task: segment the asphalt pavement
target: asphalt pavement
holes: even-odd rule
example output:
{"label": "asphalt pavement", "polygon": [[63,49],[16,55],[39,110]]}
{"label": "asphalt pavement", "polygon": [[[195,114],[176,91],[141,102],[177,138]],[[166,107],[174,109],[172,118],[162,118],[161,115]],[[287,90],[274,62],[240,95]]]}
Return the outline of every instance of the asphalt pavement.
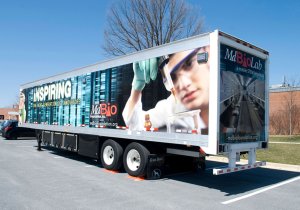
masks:
{"label": "asphalt pavement", "polygon": [[299,171],[269,168],[259,168],[218,176],[212,175],[211,167],[221,166],[224,162],[211,160],[207,161],[208,170],[203,173],[187,171],[179,172],[175,174],[169,174],[164,178],[157,180],[146,180],[129,177],[124,171],[116,172],[107,171],[93,159],[83,157],[71,152],[45,148],[40,152],[36,150],[36,140],[29,139],[15,140],[5,140],[0,136],[0,209],[105,209],[185,209],[288,209],[299,209],[300,199],[298,195],[300,191],[300,175]]}
{"label": "asphalt pavement", "polygon": [[[262,168],[271,169],[281,170],[288,171],[296,172],[300,172],[300,165],[295,165],[285,164],[277,163],[267,162],[265,167],[264,165]],[[206,158],[206,159],[210,161],[215,161],[223,163],[225,163],[229,160],[225,157],[217,156],[210,156]],[[248,160],[241,159],[241,161],[237,163],[239,164],[247,164]],[[299,161],[300,163],[300,160]]]}

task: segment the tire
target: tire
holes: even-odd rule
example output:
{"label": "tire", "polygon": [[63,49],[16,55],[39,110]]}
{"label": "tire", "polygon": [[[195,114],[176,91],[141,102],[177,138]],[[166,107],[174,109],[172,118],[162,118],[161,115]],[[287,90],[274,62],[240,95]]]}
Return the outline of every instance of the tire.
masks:
{"label": "tire", "polygon": [[147,169],[148,161],[148,157],[150,153],[148,149],[144,146],[141,144],[134,142],[129,144],[126,148],[124,153],[123,160],[125,170],[129,175],[137,177],[141,177],[145,176]]}
{"label": "tire", "polygon": [[118,170],[121,168],[122,164],[123,149],[121,145],[115,141],[110,139],[104,142],[101,148],[101,161],[102,165],[105,169],[112,170]]}

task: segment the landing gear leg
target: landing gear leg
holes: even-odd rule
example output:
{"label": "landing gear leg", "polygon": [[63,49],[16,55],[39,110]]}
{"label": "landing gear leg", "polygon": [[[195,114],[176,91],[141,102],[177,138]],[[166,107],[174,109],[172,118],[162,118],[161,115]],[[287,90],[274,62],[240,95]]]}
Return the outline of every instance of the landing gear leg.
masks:
{"label": "landing gear leg", "polygon": [[41,134],[38,138],[37,144],[38,143],[37,151],[42,151],[41,146],[41,142],[42,142],[41,138]]}

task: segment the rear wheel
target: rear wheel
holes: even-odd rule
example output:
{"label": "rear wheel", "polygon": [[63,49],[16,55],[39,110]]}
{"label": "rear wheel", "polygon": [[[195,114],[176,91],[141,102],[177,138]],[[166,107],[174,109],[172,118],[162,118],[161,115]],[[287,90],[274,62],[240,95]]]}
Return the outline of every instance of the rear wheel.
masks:
{"label": "rear wheel", "polygon": [[148,149],[144,146],[141,144],[134,142],[133,142],[126,147],[123,158],[124,167],[127,173],[132,176],[140,177],[145,176],[147,168],[148,162],[148,157],[150,153]]}
{"label": "rear wheel", "polygon": [[108,169],[109,170],[118,170],[121,168],[122,164],[123,149],[121,145],[115,141],[110,139],[104,142],[101,149],[101,162],[104,168]]}

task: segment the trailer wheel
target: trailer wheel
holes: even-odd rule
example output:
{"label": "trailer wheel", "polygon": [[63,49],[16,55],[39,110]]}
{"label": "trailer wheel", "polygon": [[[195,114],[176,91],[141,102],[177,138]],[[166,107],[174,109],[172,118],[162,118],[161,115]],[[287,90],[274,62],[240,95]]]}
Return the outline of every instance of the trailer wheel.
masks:
{"label": "trailer wheel", "polygon": [[126,147],[123,158],[124,167],[127,173],[132,176],[140,177],[145,176],[147,169],[148,161],[148,157],[150,153],[148,149],[144,146],[141,144],[134,142],[133,142]]}
{"label": "trailer wheel", "polygon": [[101,162],[104,168],[108,169],[109,170],[118,170],[121,168],[122,164],[123,149],[121,145],[115,141],[110,139],[104,142],[101,148]]}

